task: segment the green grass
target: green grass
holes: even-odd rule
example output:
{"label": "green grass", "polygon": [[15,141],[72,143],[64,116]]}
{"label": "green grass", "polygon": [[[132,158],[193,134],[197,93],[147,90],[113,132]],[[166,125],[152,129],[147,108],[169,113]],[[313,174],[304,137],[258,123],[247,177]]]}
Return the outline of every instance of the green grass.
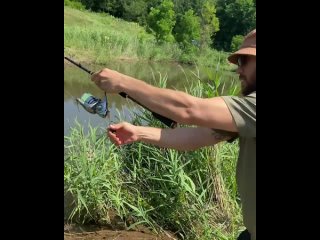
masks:
{"label": "green grass", "polygon": [[169,43],[161,44],[157,43],[154,36],[146,32],[144,28],[133,22],[127,22],[104,13],[95,13],[85,10],[79,10],[65,6],[64,9],[64,43],[66,55],[73,56],[82,61],[104,64],[111,60],[120,59],[140,60],[149,61],[180,61],[191,63],[195,63],[203,65],[213,65],[220,64],[223,69],[230,69],[233,67],[227,63],[226,59],[228,55],[224,52],[219,52],[212,49],[205,49],[196,56],[185,55],[176,43]]}
{"label": "green grass", "polygon": [[82,11],[66,7],[64,9],[64,38],[66,50],[68,54],[75,54],[78,58],[82,58],[86,60],[93,61],[97,63],[103,63],[113,58],[122,59],[132,59],[137,60],[141,59],[148,60],[173,60],[180,54],[180,50],[177,45],[171,45],[167,44],[159,48],[153,36],[145,32],[144,28],[135,23],[130,23],[103,13],[94,13],[87,11]]}
{"label": "green grass", "polygon": [[[243,228],[242,218],[236,184],[235,173],[238,150],[238,143],[222,143],[194,151],[186,152],[160,148],[139,142],[116,148],[105,135],[104,131],[96,128],[91,128],[86,134],[80,124],[72,129],[70,135],[65,137],[64,189],[65,195],[69,200],[67,215],[69,221],[84,223],[92,222],[103,224],[113,224],[115,214],[118,220],[129,229],[142,224],[158,232],[169,229],[182,239],[197,239],[201,240],[224,239],[234,239]],[[214,88],[219,86],[219,74],[212,76],[211,83],[205,84],[200,81],[195,85],[188,88],[188,92],[195,96],[203,97],[208,95],[215,96],[221,93]],[[133,120],[133,124],[145,124],[152,126],[161,127],[161,124],[147,111]],[[166,87],[166,77],[161,77],[158,81],[159,87]],[[239,87],[235,85],[228,90],[237,93]]]}
{"label": "green grass", "polygon": [[70,195],[73,202],[69,210],[69,220],[75,222],[86,223],[90,222],[102,224],[113,223],[109,215],[115,212],[128,228],[132,228],[137,224],[143,224],[157,232],[165,229],[173,231],[187,239],[234,239],[242,223],[240,209],[237,203],[237,195],[235,177],[235,166],[238,148],[236,143],[232,144],[220,144],[215,147],[205,148],[192,152],[180,152],[168,149],[161,149],[141,143],[137,143],[120,148],[115,148],[104,135],[97,135],[94,128],[88,135],[83,134],[83,128],[79,126],[73,129],[70,137],[65,137],[66,145],[65,168],[64,172],[65,194]]}

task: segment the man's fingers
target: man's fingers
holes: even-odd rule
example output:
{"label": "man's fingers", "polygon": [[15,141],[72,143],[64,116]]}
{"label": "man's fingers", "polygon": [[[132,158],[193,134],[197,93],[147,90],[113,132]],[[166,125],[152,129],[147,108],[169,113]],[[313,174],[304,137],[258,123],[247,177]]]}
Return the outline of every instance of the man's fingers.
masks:
{"label": "man's fingers", "polygon": [[114,131],[114,132],[119,129],[123,127],[124,125],[121,123],[117,124],[113,124],[109,125],[108,130],[110,131]]}
{"label": "man's fingers", "polygon": [[92,74],[91,79],[91,80],[95,82],[99,80],[100,78],[99,74],[100,74],[102,70],[101,70],[99,71],[98,71]]}
{"label": "man's fingers", "polygon": [[120,139],[116,136],[117,135],[113,133],[109,131],[108,130],[108,135],[110,139],[114,144],[118,146],[118,145],[122,144],[121,143]]}

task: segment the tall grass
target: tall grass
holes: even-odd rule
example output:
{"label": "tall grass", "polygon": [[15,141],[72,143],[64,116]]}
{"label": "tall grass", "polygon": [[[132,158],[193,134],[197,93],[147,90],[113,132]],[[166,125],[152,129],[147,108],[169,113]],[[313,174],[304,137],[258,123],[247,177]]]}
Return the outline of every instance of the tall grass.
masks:
{"label": "tall grass", "polygon": [[111,59],[118,58],[130,59],[159,60],[174,60],[179,56],[181,51],[176,44],[165,44],[160,47],[151,34],[147,34],[143,28],[137,24],[124,21],[102,13],[92,13],[88,11],[82,11],[66,7],[65,8],[64,40],[67,54],[74,54],[87,60],[99,63],[104,63]]}
{"label": "tall grass", "polygon": [[230,65],[226,64],[227,53],[218,51],[211,49],[205,49],[194,56],[185,55],[176,43],[167,43],[161,44],[157,43],[154,36],[146,32],[144,28],[133,22],[127,22],[104,13],[95,13],[85,10],[79,10],[65,6],[64,9],[64,36],[65,54],[72,55],[81,60],[103,64],[111,60],[116,59],[146,60],[159,61],[167,61],[194,62],[199,64],[214,65],[219,60],[222,64],[222,68],[230,69]]}
{"label": "tall grass", "polygon": [[[67,203],[65,215],[69,221],[85,223],[92,222],[106,224],[120,225],[129,229],[141,224],[151,228],[156,232],[167,230],[174,232],[180,239],[235,239],[242,226],[241,208],[238,203],[238,197],[235,176],[235,172],[238,149],[237,142],[231,144],[223,143],[189,152],[160,148],[139,142],[117,148],[113,146],[104,133],[99,133],[97,128],[90,128],[89,132],[85,134],[82,126],[78,124],[65,139],[65,168],[64,172],[65,192],[65,199],[70,199]],[[222,93],[217,89],[221,80],[216,74],[211,83],[204,83],[199,79],[198,83],[186,90],[194,96],[204,97],[208,95],[215,96]],[[133,123],[162,127],[161,123],[153,118],[150,112],[145,111],[134,118]],[[157,81],[160,87],[166,87],[166,76],[161,76]],[[232,93],[238,93],[235,85]],[[208,93],[207,88],[213,90]]]}

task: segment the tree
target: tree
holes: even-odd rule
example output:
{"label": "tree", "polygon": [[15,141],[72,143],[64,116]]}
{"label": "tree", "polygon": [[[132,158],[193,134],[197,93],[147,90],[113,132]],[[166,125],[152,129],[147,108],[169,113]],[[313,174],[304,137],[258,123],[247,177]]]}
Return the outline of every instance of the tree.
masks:
{"label": "tree", "polygon": [[214,1],[210,0],[206,0],[203,4],[203,5],[201,9],[201,26],[202,30],[201,37],[201,45],[202,47],[206,47],[211,45],[213,40],[214,40],[215,33],[219,31],[220,29],[220,25],[219,20],[216,15],[216,8],[214,4]]}
{"label": "tree", "polygon": [[162,42],[164,41],[169,42],[174,42],[174,38],[172,34],[172,30],[176,22],[176,18],[174,10],[174,5],[172,1],[173,0],[163,0],[159,6],[152,8],[148,16],[147,21],[148,26],[147,30],[151,31],[156,37],[157,41]]}
{"label": "tree", "polygon": [[244,36],[242,35],[237,35],[233,36],[230,48],[231,51],[233,52],[237,51],[240,47],[244,39]]}
{"label": "tree", "polygon": [[121,18],[123,14],[123,9],[122,2],[117,0],[81,0],[84,6],[85,5],[87,9],[91,9],[92,11],[99,12],[106,12],[116,17],[120,17]]}
{"label": "tree", "polygon": [[175,0],[173,1],[174,3],[174,9],[177,15],[179,14],[182,15],[186,12],[191,9],[194,9],[193,6],[194,8],[193,4],[193,0]]}
{"label": "tree", "polygon": [[147,12],[147,8],[148,6],[146,0],[134,0],[136,1],[128,0],[123,0],[123,7],[124,9],[123,18],[128,21],[132,21],[137,22],[141,25],[145,25],[146,21]]}
{"label": "tree", "polygon": [[218,0],[217,5],[217,15],[220,21],[220,31],[216,35],[214,45],[216,48],[225,50],[230,52],[230,47],[233,36],[238,35],[245,35],[255,28],[256,24],[256,9],[253,0]]}
{"label": "tree", "polygon": [[194,15],[194,11],[190,9],[183,15],[179,15],[174,31],[175,33],[175,38],[177,42],[181,43],[182,46],[186,49],[191,47],[192,46],[197,46],[200,41],[200,18]]}

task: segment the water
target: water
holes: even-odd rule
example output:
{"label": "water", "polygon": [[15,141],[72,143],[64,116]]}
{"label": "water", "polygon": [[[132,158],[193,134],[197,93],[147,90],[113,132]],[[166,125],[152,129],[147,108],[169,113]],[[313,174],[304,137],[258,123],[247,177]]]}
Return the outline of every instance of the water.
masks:
{"label": "water", "polygon": [[[65,63],[64,68],[64,134],[65,136],[69,134],[70,127],[74,126],[76,119],[86,130],[89,124],[94,127],[99,127],[103,131],[112,122],[118,122],[121,120],[130,121],[131,118],[130,111],[140,111],[141,107],[131,101],[132,100],[122,98],[119,94],[109,94],[108,99],[110,114],[110,118],[103,119],[97,115],[89,113],[82,108],[82,106],[76,104],[75,99],[80,98],[83,93],[87,92],[97,97],[102,98],[104,97],[104,93],[90,80],[90,75],[72,64]],[[92,66],[84,64],[82,65],[93,71],[97,71],[105,67],[109,68],[144,81],[151,84],[156,85],[160,77],[167,76],[167,88],[182,90],[182,91],[191,84],[198,80],[198,76],[203,81],[207,81],[208,77],[204,71],[195,66],[183,66],[178,64],[164,63],[151,63],[143,62],[120,61],[116,62],[111,62],[101,66],[96,65]],[[225,73],[230,75],[231,78],[235,76],[230,73]]]}

